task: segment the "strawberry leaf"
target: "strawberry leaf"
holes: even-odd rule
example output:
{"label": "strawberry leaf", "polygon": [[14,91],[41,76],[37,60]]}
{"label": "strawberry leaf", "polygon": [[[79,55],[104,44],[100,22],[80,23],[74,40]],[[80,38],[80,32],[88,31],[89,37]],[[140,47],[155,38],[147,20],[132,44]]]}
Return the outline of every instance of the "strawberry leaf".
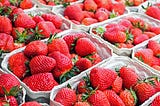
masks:
{"label": "strawberry leaf", "polygon": [[134,98],[134,103],[136,106],[138,99],[135,92],[131,87],[130,90],[131,93]]}

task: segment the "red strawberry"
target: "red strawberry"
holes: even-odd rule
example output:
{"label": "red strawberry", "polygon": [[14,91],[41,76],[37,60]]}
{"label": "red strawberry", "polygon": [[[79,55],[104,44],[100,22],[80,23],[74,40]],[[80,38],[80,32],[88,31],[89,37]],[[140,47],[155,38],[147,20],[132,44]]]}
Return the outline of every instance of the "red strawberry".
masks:
{"label": "red strawberry", "polygon": [[28,101],[30,102],[26,102],[20,106],[41,106],[41,104],[40,104],[36,101]]}
{"label": "red strawberry", "polygon": [[95,92],[95,93],[90,96],[87,100],[92,106],[110,106],[110,104],[106,96],[102,91],[98,90],[96,91]]}
{"label": "red strawberry", "polygon": [[69,5],[69,7],[68,5],[64,11],[64,16],[69,16],[67,17],[71,20],[75,20],[81,22],[84,17],[82,9],[78,6],[76,5]]}
{"label": "red strawberry", "polygon": [[153,36],[156,36],[156,34],[152,32],[146,31],[142,33],[146,34],[149,38],[155,37]]}
{"label": "red strawberry", "polygon": [[91,83],[94,88],[98,87],[99,90],[104,90],[111,86],[115,79],[116,79],[117,75],[115,72],[109,69],[101,68],[93,68],[90,73],[90,79]]}
{"label": "red strawberry", "polygon": [[112,90],[116,92],[116,93],[120,93],[120,92],[122,89],[122,78],[118,76],[117,77],[115,80],[112,85]]}
{"label": "red strawberry", "polygon": [[140,49],[142,50],[138,50],[135,54],[135,58],[136,57],[141,61],[149,65],[153,64],[152,63],[153,55],[153,51],[150,49]]}
{"label": "red strawberry", "polygon": [[108,10],[110,10],[110,5],[111,7],[112,1],[110,0],[94,0],[98,7],[98,8],[102,8],[100,7],[105,8]]}
{"label": "red strawberry", "polygon": [[86,57],[91,60],[92,64],[93,65],[94,65],[102,61],[102,60],[101,56],[97,53],[93,54],[93,55]]}
{"label": "red strawberry", "polygon": [[143,82],[136,84],[136,86],[134,88],[134,89],[136,92],[139,102],[142,103],[148,99],[153,95],[157,92],[156,91],[154,87],[152,87],[154,86],[147,82]]}
{"label": "red strawberry", "polygon": [[53,23],[57,29],[60,29],[62,25],[62,18],[56,15],[47,13],[46,14],[42,14],[42,18],[46,21],[49,21]]}
{"label": "red strawberry", "polygon": [[144,0],[133,0],[134,6],[137,6],[144,2]]}
{"label": "red strawberry", "polygon": [[118,22],[121,26],[122,25],[128,28],[129,29],[131,29],[133,27],[131,22],[128,20],[126,19],[122,19]]}
{"label": "red strawberry", "polygon": [[47,5],[51,6],[55,6],[56,4],[55,5],[54,1],[49,1]]}
{"label": "red strawberry", "polygon": [[96,15],[92,12],[88,11],[83,11],[84,17],[85,18],[94,18],[94,15]]}
{"label": "red strawberry", "polygon": [[32,57],[40,55],[47,55],[48,51],[48,49],[47,45],[43,42],[39,40],[31,42],[26,46],[26,48],[24,50],[24,54],[28,57]]}
{"label": "red strawberry", "polygon": [[142,30],[138,28],[132,28],[130,31],[131,33],[134,37],[135,38],[140,35],[142,34]]}
{"label": "red strawberry", "polygon": [[91,105],[87,102],[76,102],[74,106],[89,106]]}
{"label": "red strawberry", "polygon": [[120,77],[122,78],[123,82],[124,89],[125,88],[130,89],[132,87],[136,84],[138,80],[138,76],[133,69],[129,68],[124,66],[125,67],[121,67],[119,71],[120,73]]}
{"label": "red strawberry", "polygon": [[87,89],[87,85],[85,80],[83,80],[85,79],[81,80],[77,87],[78,91],[79,94],[88,92]]}
{"label": "red strawberry", "polygon": [[153,57],[151,65],[152,66],[156,65],[160,66],[160,58],[153,56]]}
{"label": "red strawberry", "polygon": [[4,51],[5,52],[9,52],[13,50],[14,48],[14,46],[13,37],[9,35],[4,33],[0,33],[0,50]]}
{"label": "red strawberry", "polygon": [[151,104],[150,106],[158,106],[160,103],[160,96],[159,96],[155,97],[155,98]]}
{"label": "red strawberry", "polygon": [[160,27],[156,26],[152,26],[150,29],[150,31],[155,33],[156,34],[160,34]]}
{"label": "red strawberry", "polygon": [[84,10],[89,11],[95,12],[97,9],[97,4],[93,1],[95,0],[85,0],[84,3]]}
{"label": "red strawberry", "polygon": [[[6,98],[2,97],[1,96],[0,101],[6,101],[4,102],[8,103],[9,106],[18,106],[18,103],[15,97],[13,96],[7,96]],[[0,106],[4,106],[6,105],[1,105],[0,103]]]}
{"label": "red strawberry", "polygon": [[53,87],[58,85],[58,84],[54,79],[52,74],[50,73],[38,73],[40,74],[35,74],[31,76],[25,78],[23,81],[31,90],[36,91],[50,91]]}
{"label": "red strawberry", "polygon": [[81,25],[82,24],[87,26],[98,22],[98,20],[93,18],[85,18],[81,21]]}
{"label": "red strawberry", "polygon": [[21,27],[15,27],[17,28],[13,28],[12,31],[12,35],[14,39],[18,39],[19,37],[19,35],[21,35],[25,29]]}
{"label": "red strawberry", "polygon": [[38,30],[41,32],[38,32],[42,35],[44,36],[42,37],[48,38],[51,34],[55,35],[54,34],[56,30],[56,27],[55,26],[52,22],[46,21],[42,21],[37,24]]}
{"label": "red strawberry", "polygon": [[20,13],[20,15],[19,13],[14,22],[14,24],[16,27],[31,28],[35,28],[36,24],[36,23],[29,15],[24,13]]}
{"label": "red strawberry", "polygon": [[87,56],[88,55],[96,52],[96,48],[93,42],[88,38],[79,38],[76,43],[75,50],[78,55],[83,56]]}
{"label": "red strawberry", "polygon": [[104,93],[106,95],[109,102],[111,106],[125,106],[125,105],[120,97],[112,90],[105,90]]}
{"label": "red strawberry", "polygon": [[75,65],[81,72],[91,67],[92,65],[92,63],[89,59],[85,58],[80,58],[76,63]]}
{"label": "red strawberry", "polygon": [[55,65],[56,67],[56,63],[55,59],[52,58],[47,56],[39,55],[34,57],[33,57],[30,62],[29,64],[31,72],[31,74],[35,74],[49,72],[53,69],[54,69]]}
{"label": "red strawberry", "polygon": [[33,7],[33,5],[32,0],[22,0],[20,3],[20,8],[25,9],[29,9]]}
{"label": "red strawberry", "polygon": [[4,16],[0,16],[0,33],[2,33],[11,34],[12,28],[12,24],[10,19]]}
{"label": "red strawberry", "polygon": [[61,89],[60,89],[56,95],[56,97],[54,99],[55,101],[60,103],[61,104],[65,106],[71,106],[75,104],[76,102],[76,95],[75,91],[69,88],[63,88]]}
{"label": "red strawberry", "polygon": [[148,7],[145,13],[150,16],[159,20],[160,20],[160,14],[159,16],[160,10],[157,6],[151,6],[149,7]]}
{"label": "red strawberry", "polygon": [[69,49],[67,44],[63,38],[58,38],[54,37],[56,38],[52,37],[48,40],[48,45],[47,43],[48,49],[48,53],[51,53],[55,51],[58,51],[67,56],[70,57]]}
{"label": "red strawberry", "polygon": [[33,19],[36,23],[37,24],[42,21],[44,21],[44,18],[43,20],[42,16],[37,15],[33,17]]}
{"label": "red strawberry", "polygon": [[123,102],[124,102],[125,106],[136,106],[137,101],[137,97],[135,92],[132,90],[125,89],[125,91],[124,89],[121,93],[120,91],[120,95],[119,95]]}
{"label": "red strawberry", "polygon": [[148,44],[148,48],[152,50],[154,55],[155,56],[160,57],[160,45],[157,41],[151,40],[149,40]]}
{"label": "red strawberry", "polygon": [[96,12],[95,14],[95,18],[100,22],[108,19],[109,17],[109,11],[107,9],[103,8],[99,8]]}
{"label": "red strawberry", "polygon": [[112,4],[111,7],[111,11],[115,11],[114,12],[119,14],[120,15],[124,14],[125,10],[125,5],[124,4],[119,2],[116,2]]}
{"label": "red strawberry", "polygon": [[138,35],[138,36],[134,38],[134,43],[133,41],[134,45],[136,45],[143,42],[144,41],[149,39],[149,37],[145,34],[140,34],[142,35]]}
{"label": "red strawberry", "polygon": [[58,78],[63,74],[71,70],[73,66],[71,59],[58,51],[54,51],[56,52],[52,52],[52,53],[48,55],[51,57],[55,59],[56,61],[56,67],[53,71],[53,73],[54,77]]}
{"label": "red strawberry", "polygon": [[0,95],[4,95],[3,86],[5,88],[8,93],[13,89],[11,88],[18,86],[16,87],[20,87],[20,83],[18,79],[16,78],[14,78],[16,77],[11,74],[3,74],[1,75],[0,76],[0,80],[1,78],[0,83]]}

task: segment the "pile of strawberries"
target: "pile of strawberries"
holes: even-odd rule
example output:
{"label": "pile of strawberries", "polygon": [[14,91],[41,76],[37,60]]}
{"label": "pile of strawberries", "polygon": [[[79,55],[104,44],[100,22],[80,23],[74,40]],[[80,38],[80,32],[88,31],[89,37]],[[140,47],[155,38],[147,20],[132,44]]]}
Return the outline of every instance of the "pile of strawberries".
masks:
{"label": "pile of strawberries", "polygon": [[89,105],[96,106],[136,106],[141,104],[148,99],[157,92],[160,91],[160,83],[157,77],[149,77],[142,80],[135,72],[135,70],[129,67],[123,66],[118,71],[118,73],[111,69],[106,68],[98,67],[91,69],[90,74],[85,76],[80,81],[75,90],[71,89],[71,86],[68,85],[67,87],[63,88],[60,89],[57,93],[54,99],[54,101],[58,102],[65,106],[91,106]]}
{"label": "pile of strawberries", "polygon": [[105,40],[108,41],[119,48],[131,48],[138,44],[142,43],[142,42],[151,38],[159,34],[160,34],[160,27],[158,26],[151,25],[150,23],[146,22],[142,19],[138,17],[134,17],[128,16],[127,18],[123,18],[118,21],[117,23],[115,22],[108,24],[104,27],[104,28],[100,26],[101,27],[94,28],[93,27],[92,32],[101,37]]}
{"label": "pile of strawberries", "polygon": [[125,14],[123,13],[127,10],[125,10],[125,5],[123,3],[117,2],[113,2],[110,0],[84,0],[83,3],[76,4],[70,5],[67,6],[64,10],[63,16],[68,19],[72,21],[74,23],[80,25],[78,24],[89,25],[99,22],[103,22],[101,21],[107,20],[111,18],[113,18],[120,15]]}
{"label": "pile of strawberries", "polygon": [[49,40],[48,38],[47,44],[39,40],[29,43],[24,50],[24,51],[14,54],[10,57],[9,56],[8,64],[8,68],[19,78],[34,91],[48,91],[52,89],[52,88],[60,83],[62,83],[74,76],[87,69],[101,61],[101,58],[97,53],[96,47],[94,43],[89,39],[85,33],[77,32],[78,33],[74,33],[66,34],[63,38],[59,38],[57,35],[51,36]]}
{"label": "pile of strawberries", "polygon": [[157,41],[153,40],[149,40],[147,45],[146,48],[138,50],[135,52],[134,56],[139,59],[139,60],[152,67],[159,71],[160,71],[160,57],[159,59],[160,55],[160,43]]}
{"label": "pile of strawberries", "polygon": [[125,5],[130,7],[133,6],[138,6],[148,0],[115,0],[115,1],[124,3]]}

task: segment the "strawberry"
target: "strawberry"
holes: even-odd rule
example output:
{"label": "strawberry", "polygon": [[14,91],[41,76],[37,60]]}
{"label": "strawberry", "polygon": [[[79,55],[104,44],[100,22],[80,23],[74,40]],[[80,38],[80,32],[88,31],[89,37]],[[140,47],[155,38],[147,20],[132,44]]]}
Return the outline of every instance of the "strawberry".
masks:
{"label": "strawberry", "polygon": [[42,21],[37,24],[38,30],[41,35],[43,35],[44,38],[49,38],[51,34],[55,35],[54,34],[56,30],[56,27],[55,26],[52,22],[48,21]]}
{"label": "strawberry", "polygon": [[91,105],[87,102],[76,102],[74,106],[89,106]]}
{"label": "strawberry", "polygon": [[37,24],[42,21],[44,21],[44,18],[43,20],[42,16],[37,15],[32,18],[36,23]]}
{"label": "strawberry", "polygon": [[120,93],[119,97],[121,98],[125,105],[126,106],[136,106],[137,102],[137,97],[135,92],[131,89],[131,90],[126,89],[121,92]]}
{"label": "strawberry", "polygon": [[109,17],[109,11],[107,9],[103,8],[99,8],[99,10],[98,8],[95,14],[95,18],[100,22],[108,19]]}
{"label": "strawberry", "polygon": [[80,58],[76,63],[75,65],[81,72],[91,67],[92,65],[92,63],[89,59],[85,58]]}
{"label": "strawberry", "polygon": [[[9,106],[18,106],[18,103],[15,97],[13,96],[7,96],[6,98],[2,97],[1,96],[0,101],[6,101],[4,102],[8,103]],[[4,105],[0,105],[1,106],[6,106]]]}
{"label": "strawberry", "polygon": [[0,80],[1,78],[0,83],[0,95],[4,95],[3,87],[4,89],[5,87],[6,92],[9,93],[13,88],[18,87],[19,88],[20,87],[20,83],[18,79],[16,77],[11,74],[4,74],[0,75]]}
{"label": "strawberry", "polygon": [[81,25],[82,24],[87,26],[98,22],[98,20],[93,18],[85,18],[81,21]]}
{"label": "strawberry", "polygon": [[19,14],[22,13],[24,13],[23,9],[19,8],[14,8],[16,9],[13,9],[9,17],[11,20],[14,20],[14,17]]}
{"label": "strawberry", "polygon": [[153,85],[146,81],[146,82],[137,83],[134,88],[134,89],[136,92],[139,102],[142,103],[148,99],[153,95],[157,92],[156,91]]}
{"label": "strawberry", "polygon": [[40,55],[47,55],[48,51],[48,49],[47,45],[43,42],[39,40],[31,42],[26,46],[26,48],[24,50],[24,54],[28,57],[32,58],[32,57]]}
{"label": "strawberry", "polygon": [[134,6],[137,6],[144,2],[144,0],[133,0]]}
{"label": "strawberry", "polygon": [[120,97],[112,90],[107,90],[103,91],[105,95],[106,95],[109,102],[111,106],[125,106],[125,105]]}
{"label": "strawberry", "polygon": [[47,46],[48,46],[48,53],[51,53],[55,51],[58,51],[67,56],[70,57],[69,49],[67,44],[63,38],[56,38],[56,34],[55,36],[52,36],[49,38]]}
{"label": "strawberry", "polygon": [[48,13],[44,14],[42,14],[42,18],[46,21],[49,21],[53,23],[57,29],[60,29],[62,25],[62,18],[56,15]]}
{"label": "strawberry", "polygon": [[142,33],[146,34],[149,38],[155,37],[153,36],[156,36],[156,34],[152,32],[146,31]]}
{"label": "strawberry", "polygon": [[160,27],[156,26],[152,26],[152,28],[151,26],[149,30],[154,33],[156,34],[160,34]]}
{"label": "strawberry", "polygon": [[96,88],[98,87],[99,90],[105,90],[106,88],[110,87],[116,78],[117,76],[117,74],[113,71],[109,69],[103,68],[93,68],[90,73],[90,80],[93,87]]}
{"label": "strawberry", "polygon": [[60,103],[61,104],[65,106],[71,106],[75,104],[76,102],[76,95],[75,91],[69,88],[63,88],[59,90],[54,99],[55,101]]}
{"label": "strawberry", "polygon": [[160,45],[157,41],[151,40],[149,40],[148,43],[148,48],[152,50],[154,55],[155,56],[160,57]]}
{"label": "strawberry", "polygon": [[129,20],[125,19],[122,19],[117,23],[128,28],[129,29],[131,29],[133,27],[131,22]]}
{"label": "strawberry", "polygon": [[160,14],[159,16],[160,10],[157,6],[151,6],[149,7],[148,7],[145,13],[150,16],[159,20],[160,20]]}
{"label": "strawberry", "polygon": [[11,52],[14,48],[14,46],[13,37],[9,35],[4,33],[0,33],[0,50],[3,52]]}
{"label": "strawberry", "polygon": [[82,56],[86,56],[90,54],[92,54],[96,52],[96,48],[93,42],[88,38],[79,38],[76,43],[75,50],[78,55]]}
{"label": "strawberry", "polygon": [[87,11],[83,11],[84,18],[94,18],[95,14],[93,12]]}
{"label": "strawberry", "polygon": [[12,28],[12,24],[10,19],[4,16],[0,16],[0,33],[2,33],[11,34]]}
{"label": "strawberry", "polygon": [[133,55],[141,61],[149,65],[153,64],[152,63],[153,55],[153,51],[151,49],[145,48],[147,49],[142,49],[137,51],[137,52]]}
{"label": "strawberry", "polygon": [[102,61],[102,60],[101,56],[97,53],[94,54],[90,56],[89,54],[86,58],[88,58],[90,61],[91,59],[92,65],[94,65]]}
{"label": "strawberry", "polygon": [[78,91],[79,94],[87,92],[87,85],[85,81],[86,80],[81,80],[78,85],[77,87]]}
{"label": "strawberry", "polygon": [[152,66],[156,65],[160,66],[160,59],[158,57],[154,56],[153,57],[151,65]]}
{"label": "strawberry", "polygon": [[25,9],[29,9],[33,7],[33,5],[32,0],[22,0],[20,3],[20,8]]}
{"label": "strawberry", "polygon": [[119,14],[120,15],[124,14],[125,10],[125,5],[124,4],[119,2],[116,2],[112,4],[111,7],[111,11],[115,11],[114,12]]}
{"label": "strawberry", "polygon": [[117,77],[111,86],[113,91],[117,92],[115,93],[120,93],[120,92],[122,89],[122,78],[118,76]]}
{"label": "strawberry", "polygon": [[160,96],[159,96],[155,97],[155,98],[151,104],[150,106],[158,106],[160,103]]}
{"label": "strawberry", "polygon": [[136,45],[142,43],[144,41],[149,39],[149,37],[145,34],[140,34],[142,35],[138,35],[138,36],[134,38],[134,43],[133,41],[134,45]]}
{"label": "strawberry", "polygon": [[160,66],[158,65],[154,65],[151,67],[157,70],[160,71]]}
{"label": "strawberry", "polygon": [[38,55],[38,56],[33,57],[30,62],[29,64],[31,72],[31,74],[35,74],[49,72],[53,69],[54,69],[55,65],[56,67],[56,63],[55,59],[52,58],[47,56],[42,55]]}
{"label": "strawberry", "polygon": [[75,20],[81,22],[84,17],[82,9],[77,5],[69,5],[69,7],[68,5],[64,11],[64,16],[69,16],[67,17],[71,20]]}
{"label": "strawberry", "polygon": [[111,7],[112,1],[110,0],[94,0],[98,7],[98,8],[102,8],[100,7],[105,8],[108,10],[110,10],[110,5]]}
{"label": "strawberry", "polygon": [[18,39],[19,35],[23,35],[21,34],[26,30],[24,28],[20,27],[15,27],[17,28],[13,28],[12,31],[12,35],[14,39]]}
{"label": "strawberry", "polygon": [[54,1],[49,1],[47,5],[51,6],[55,6],[56,4],[55,5]]}
{"label": "strawberry", "polygon": [[35,74],[31,76],[27,77],[25,77],[25,79],[23,81],[31,90],[36,91],[50,91],[53,87],[58,85],[58,84],[54,79],[52,73],[38,73],[40,74]]}
{"label": "strawberry", "polygon": [[95,12],[97,9],[97,4],[93,1],[95,0],[85,0],[84,3],[84,10],[89,11]]}
{"label": "strawberry", "polygon": [[110,104],[105,94],[106,93],[101,92],[103,91],[97,90],[90,96],[89,97],[87,100],[92,106],[110,106]]}
{"label": "strawberry", "polygon": [[135,38],[140,35],[142,34],[142,30],[138,28],[132,28],[130,31],[131,33],[134,37]]}
{"label": "strawberry", "polygon": [[136,84],[138,80],[138,76],[133,69],[123,66],[124,67],[121,67],[119,71],[120,73],[120,77],[122,78],[123,82],[124,89],[125,88],[130,89],[132,87]]}
{"label": "strawberry", "polygon": [[30,102],[26,102],[21,105],[22,106],[41,106],[41,104],[36,101],[28,101]]}
{"label": "strawberry", "polygon": [[55,59],[56,61],[56,67],[53,71],[53,74],[55,78],[59,78],[62,74],[64,74],[72,69],[73,65],[71,59],[58,51],[54,51],[56,52],[52,52],[52,53],[48,55],[51,57]]}

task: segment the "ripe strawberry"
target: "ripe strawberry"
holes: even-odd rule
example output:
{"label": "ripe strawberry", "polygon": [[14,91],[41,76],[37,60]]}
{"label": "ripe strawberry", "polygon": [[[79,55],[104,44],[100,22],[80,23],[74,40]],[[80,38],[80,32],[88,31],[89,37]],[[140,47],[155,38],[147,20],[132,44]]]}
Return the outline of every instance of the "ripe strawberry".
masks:
{"label": "ripe strawberry", "polygon": [[160,96],[159,96],[155,97],[155,98],[151,104],[150,106],[158,106],[160,103]]}
{"label": "ripe strawberry", "polygon": [[160,59],[158,57],[154,56],[153,57],[151,65],[152,66],[156,65],[160,66]]}
{"label": "ripe strawberry", "polygon": [[38,73],[40,74],[35,74],[31,76],[27,77],[24,77],[26,78],[22,81],[32,90],[35,91],[50,91],[53,87],[58,85],[59,84],[55,81],[53,76],[52,73]]}
{"label": "ripe strawberry", "polygon": [[17,28],[13,28],[12,31],[12,35],[14,39],[18,39],[19,35],[21,35],[25,29],[21,27],[15,27]]}
{"label": "ripe strawberry", "polygon": [[71,20],[75,20],[81,22],[84,17],[82,9],[78,6],[76,5],[69,5],[69,7],[68,5],[64,11],[64,16],[69,16],[67,17]]}
{"label": "ripe strawberry", "polygon": [[96,52],[96,48],[93,42],[88,38],[79,38],[76,43],[75,50],[78,55],[83,56],[87,56],[88,55]]}
{"label": "ripe strawberry", "polygon": [[95,12],[97,9],[97,4],[93,1],[95,0],[85,0],[84,3],[84,10],[89,11]]}
{"label": "ripe strawberry", "polygon": [[112,4],[111,7],[111,11],[115,11],[114,12],[119,14],[120,15],[124,14],[125,10],[125,5],[124,4],[119,2],[116,2]]}
{"label": "ripe strawberry", "polygon": [[118,76],[117,77],[111,86],[112,86],[112,90],[116,92],[118,95],[122,89],[122,78]]}
{"label": "ripe strawberry", "polygon": [[135,54],[135,58],[136,57],[141,61],[149,65],[153,64],[152,63],[153,55],[153,51],[150,49],[140,49],[142,50],[138,50]]}
{"label": "ripe strawberry", "polygon": [[155,56],[160,57],[160,45],[157,41],[151,40],[149,40],[148,44],[148,48],[152,50],[154,55]]}
{"label": "ripe strawberry", "polygon": [[134,6],[138,6],[145,1],[143,0],[133,0]]}
{"label": "ripe strawberry", "polygon": [[134,43],[133,41],[134,45],[136,45],[142,43],[144,41],[149,39],[149,37],[145,34],[140,34],[142,35],[138,35],[138,36],[134,38]]}
{"label": "ripe strawberry", "polygon": [[120,77],[122,78],[123,82],[124,89],[125,88],[130,89],[132,87],[136,84],[138,80],[138,76],[133,69],[129,68],[124,66],[125,67],[121,67],[119,71],[120,73]]}
{"label": "ripe strawberry", "polygon": [[22,0],[20,3],[20,8],[25,9],[29,9],[33,7],[33,5],[32,0]]}
{"label": "ripe strawberry", "polygon": [[128,28],[129,29],[131,29],[133,27],[131,22],[129,20],[125,19],[122,19],[117,23]]}
{"label": "ripe strawberry", "polygon": [[49,38],[47,46],[48,46],[48,53],[51,53],[55,51],[58,51],[67,56],[70,57],[69,49],[67,44],[63,38],[56,38],[56,36],[51,37]]}
{"label": "ripe strawberry", "polygon": [[110,5],[111,7],[112,1],[110,0],[94,0],[98,7],[98,8],[102,8],[100,7],[105,8],[108,10],[110,10]]}
{"label": "ripe strawberry", "polygon": [[151,26],[149,30],[154,33],[156,34],[160,34],[160,27],[156,26],[152,26],[152,28]]}
{"label": "ripe strawberry", "polygon": [[94,18],[95,14],[93,12],[87,11],[83,11],[84,18]]}
{"label": "ripe strawberry", "polygon": [[55,59],[56,61],[56,67],[53,71],[53,74],[55,78],[58,78],[63,74],[71,70],[73,66],[71,59],[58,51],[54,51],[56,52],[52,52],[52,53],[48,55],[51,57]]}
{"label": "ripe strawberry", "polygon": [[134,37],[135,38],[140,35],[142,34],[142,30],[138,28],[132,28],[130,31],[131,33]]}
{"label": "ripe strawberry", "polygon": [[98,20],[93,18],[85,18],[81,21],[81,25],[82,24],[87,26],[98,22]]}
{"label": "ripe strawberry", "polygon": [[28,101],[30,102],[26,102],[20,106],[41,106],[41,104],[40,104],[36,101]]}
{"label": "ripe strawberry", "polygon": [[153,85],[147,82],[140,82],[142,83],[137,83],[135,87],[134,88],[134,89],[136,92],[139,102],[142,103],[148,99],[154,94],[156,93],[156,91]]}
{"label": "ripe strawberry", "polygon": [[56,15],[47,13],[46,14],[42,14],[42,18],[46,21],[49,21],[53,23],[57,29],[60,29],[62,25],[63,21],[62,23],[62,18]]}
{"label": "ripe strawberry", "polygon": [[91,60],[92,64],[93,65],[94,65],[102,61],[102,60],[101,56],[97,53],[94,54],[90,56],[87,56],[87,58]]}
{"label": "ripe strawberry", "polygon": [[157,77],[152,76],[154,77],[149,77],[146,79],[150,82],[153,82],[155,90],[157,91],[155,92],[159,92],[160,90],[160,79]]}
{"label": "ripe strawberry", "polygon": [[54,1],[49,1],[47,5],[51,6],[55,6],[56,4],[55,5]]}
{"label": "ripe strawberry", "polygon": [[[10,106],[18,106],[18,103],[15,97],[13,96],[8,96],[5,98],[6,97],[2,97],[1,96],[0,101],[6,102],[6,104],[8,104]],[[6,106],[4,105],[0,105],[1,106]]]}
{"label": "ripe strawberry", "polygon": [[37,15],[32,18],[36,23],[37,24],[42,21],[44,21],[44,18],[43,20],[42,16]]}
{"label": "ripe strawberry", "polygon": [[98,87],[99,90],[104,90],[112,85],[112,84],[116,78],[117,76],[117,74],[113,71],[109,69],[101,68],[93,68],[90,73],[90,80],[93,87],[96,88]]}
{"label": "ripe strawberry", "polygon": [[91,67],[92,65],[92,63],[89,59],[85,58],[80,58],[76,63],[75,65],[81,72]]}
{"label": "ripe strawberry", "polygon": [[137,97],[135,92],[131,89],[131,90],[126,89],[121,92],[120,93],[119,97],[121,98],[125,105],[126,106],[136,106],[137,102]]}
{"label": "ripe strawberry", "polygon": [[84,93],[89,92],[87,85],[88,82],[87,81],[89,81],[89,77],[88,80],[86,81],[85,79],[81,80],[78,85],[77,88],[79,94],[80,94]]}
{"label": "ripe strawberry", "polygon": [[98,8],[95,14],[95,18],[100,22],[108,19],[109,17],[109,11],[107,9],[103,8],[99,8],[99,10]]}
{"label": "ripe strawberry", "polygon": [[120,97],[112,90],[107,90],[103,91],[105,95],[106,95],[109,102],[111,106],[125,106],[125,105]]}
{"label": "ripe strawberry", "polygon": [[27,57],[25,56],[23,52],[18,52],[20,53],[13,54],[13,55],[9,57],[8,64],[9,68],[12,72],[13,74],[17,76],[17,77],[21,79],[25,76],[27,72],[27,68],[26,64],[28,61]]}
{"label": "ripe strawberry", "polygon": [[95,93],[90,96],[87,100],[92,106],[110,106],[110,104],[106,96],[102,91],[98,90],[96,90]]}
{"label": "ripe strawberry", "polygon": [[69,88],[63,88],[59,90],[54,99],[55,101],[60,103],[61,104],[65,106],[71,106],[75,104],[76,102],[76,92],[73,90]]}
{"label": "ripe strawberry", "polygon": [[0,33],[2,33],[11,34],[12,28],[12,24],[10,19],[4,16],[0,16]]}
{"label": "ripe strawberry", "polygon": [[15,88],[17,85],[18,89],[20,87],[20,83],[18,79],[14,76],[11,74],[4,74],[0,75],[0,80],[1,78],[0,83],[0,95],[4,95],[3,86],[8,93],[13,89],[14,86]]}
{"label": "ripe strawberry", "polygon": [[160,9],[156,6],[151,6],[149,7],[148,7],[145,13],[150,16],[159,20],[160,20],[160,15],[157,13],[160,13]]}
{"label": "ripe strawberry", "polygon": [[36,23],[29,15],[24,13],[20,13],[20,15],[19,13],[14,22],[14,24],[16,27],[31,28],[35,28],[36,24]]}
{"label": "ripe strawberry", "polygon": [[13,37],[9,35],[4,33],[0,33],[0,50],[2,50],[4,52],[11,52],[14,48],[14,46]]}
{"label": "ripe strawberry", "polygon": [[54,34],[56,30],[56,27],[55,26],[52,22],[46,21],[41,21],[43,22],[39,22],[37,25],[38,29],[40,32],[38,32],[42,35],[43,35],[44,38],[49,38],[51,34],[55,35]]}
{"label": "ripe strawberry", "polygon": [[76,102],[74,106],[89,106],[91,105],[87,102]]}
{"label": "ripe strawberry", "polygon": [[155,37],[153,36],[156,36],[156,34],[152,32],[146,31],[142,33],[146,34],[149,38]]}
{"label": "ripe strawberry", "polygon": [[24,54],[28,57],[32,58],[32,57],[40,55],[47,55],[48,51],[48,49],[47,45],[43,42],[39,40],[31,42],[26,46],[26,48],[24,50]]}

